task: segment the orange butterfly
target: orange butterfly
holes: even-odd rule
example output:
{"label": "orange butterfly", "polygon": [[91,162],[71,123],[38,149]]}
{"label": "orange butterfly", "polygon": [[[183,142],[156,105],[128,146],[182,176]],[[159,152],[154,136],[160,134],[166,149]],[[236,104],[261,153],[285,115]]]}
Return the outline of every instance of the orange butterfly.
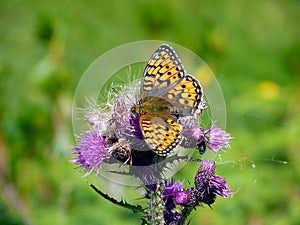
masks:
{"label": "orange butterfly", "polygon": [[178,121],[179,117],[191,116],[199,112],[200,104],[203,100],[203,95],[202,88],[199,81],[191,75],[186,74],[185,70],[180,60],[174,51],[170,46],[163,44],[156,50],[147,63],[145,68],[140,91],[140,102],[132,108],[132,111],[139,116],[139,124],[144,138],[149,147],[157,154],[161,156],[166,156],[174,150],[181,142],[183,138],[182,133],[182,126]]}

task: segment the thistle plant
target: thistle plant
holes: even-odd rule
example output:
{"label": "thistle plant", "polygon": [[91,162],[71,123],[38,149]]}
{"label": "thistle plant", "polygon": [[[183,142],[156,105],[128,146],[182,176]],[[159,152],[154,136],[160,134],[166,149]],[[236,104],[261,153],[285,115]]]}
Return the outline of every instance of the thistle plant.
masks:
{"label": "thistle plant", "polygon": [[[207,108],[204,98],[204,94],[200,83],[193,77],[185,74],[183,67],[174,51],[168,45],[161,45],[147,63],[142,81],[120,86],[118,93],[113,86],[109,95],[113,104],[101,104],[84,109],[84,117],[89,129],[83,131],[76,139],[77,144],[73,148],[74,157],[70,161],[78,165],[85,176],[100,176],[104,165],[118,165],[116,171],[110,171],[113,173],[136,178],[144,191],[141,197],[149,203],[145,206],[134,205],[125,201],[119,201],[103,192],[93,184],[89,184],[99,195],[112,203],[129,209],[141,216],[141,223],[154,225],[173,224],[186,224],[190,213],[200,206],[206,205],[211,206],[216,200],[217,196],[225,198],[232,196],[232,192],[223,177],[215,175],[216,162],[205,160],[201,160],[202,156],[207,150],[215,154],[220,154],[228,149],[232,137],[229,133],[217,127],[215,122],[208,128],[201,127],[199,122],[202,112]],[[198,170],[194,172],[194,180],[186,185],[181,181],[176,181],[175,176],[168,171],[183,162],[199,164]],[[164,56],[160,62],[162,68],[173,70],[179,75],[174,76],[165,71],[171,81],[175,83],[163,93],[160,84],[154,82],[152,77],[164,75],[151,74],[156,65],[156,59]],[[196,154],[188,154],[197,148]],[[153,88],[150,95],[148,90],[149,86]],[[183,78],[179,77],[181,69]],[[178,81],[172,80],[178,77]],[[170,57],[169,61],[165,56]],[[155,89],[159,94],[154,93]]]}

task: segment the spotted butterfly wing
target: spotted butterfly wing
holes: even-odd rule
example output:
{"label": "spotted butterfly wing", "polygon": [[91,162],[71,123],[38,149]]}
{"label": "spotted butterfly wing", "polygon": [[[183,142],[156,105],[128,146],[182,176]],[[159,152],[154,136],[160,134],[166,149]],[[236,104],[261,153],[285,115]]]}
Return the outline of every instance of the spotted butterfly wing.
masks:
{"label": "spotted butterfly wing", "polygon": [[174,51],[169,45],[163,44],[158,48],[150,58],[146,65],[142,82],[141,87],[141,98],[148,96],[158,96],[177,85],[181,81],[185,75],[185,71],[183,66],[180,60]]}
{"label": "spotted butterfly wing", "polygon": [[171,152],[181,143],[182,139],[181,130],[182,132],[182,126],[176,122],[176,118],[171,116],[165,120],[159,117],[155,117],[147,115],[140,115],[140,125],[143,129],[142,130],[143,135],[145,140],[151,149],[157,154],[161,156],[167,156]]}
{"label": "spotted butterfly wing", "polygon": [[150,58],[146,66],[144,71],[144,75],[141,87],[141,97],[150,96],[159,96],[164,98],[179,109],[180,116],[188,116],[192,115],[197,112],[201,103],[203,99],[202,88],[198,80],[191,75],[187,75],[183,66],[179,58],[171,47],[165,44],[163,44],[158,48]]}
{"label": "spotted butterfly wing", "polygon": [[202,88],[198,80],[192,76],[190,75],[185,75],[185,77],[174,87],[162,96],[163,97],[173,105],[177,110],[180,116],[191,116],[198,113],[200,110],[200,104],[203,100],[203,95]]}

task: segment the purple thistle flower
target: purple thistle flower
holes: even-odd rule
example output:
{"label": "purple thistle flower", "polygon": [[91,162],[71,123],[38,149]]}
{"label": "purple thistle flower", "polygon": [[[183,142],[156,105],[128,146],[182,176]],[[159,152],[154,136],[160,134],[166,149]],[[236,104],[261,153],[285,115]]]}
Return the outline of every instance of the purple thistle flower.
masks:
{"label": "purple thistle flower", "polygon": [[207,160],[202,160],[199,168],[195,178],[195,185],[197,197],[197,199],[206,204],[210,205],[215,202],[216,197],[217,195],[221,197],[226,198],[231,197],[232,193],[224,178],[217,176],[214,175],[215,171],[215,163]]}
{"label": "purple thistle flower", "polygon": [[186,190],[184,191],[180,191],[176,193],[175,192],[175,197],[174,202],[179,205],[184,205],[188,202],[189,198],[189,194]]}
{"label": "purple thistle flower", "polygon": [[108,136],[112,133],[111,118],[111,109],[108,105],[104,104],[97,104],[96,102],[87,99],[86,108],[80,110],[84,113],[84,117],[88,125],[92,130],[96,130],[104,136]]}
{"label": "purple thistle flower", "polygon": [[91,132],[84,132],[81,137],[76,140],[79,144],[72,149],[76,150],[72,153],[78,155],[78,156],[69,161],[75,163],[80,164],[80,166],[83,170],[86,169],[90,171],[85,175],[91,174],[90,173],[94,170],[96,170],[100,168],[102,163],[104,160],[109,158],[110,156],[107,150],[108,149],[108,145],[105,139],[98,134],[98,133],[94,131],[89,131]]}
{"label": "purple thistle flower", "polygon": [[[132,143],[137,144],[135,139],[143,140],[144,138],[140,127],[139,120],[139,115],[132,112],[132,108],[136,102],[135,96],[136,88],[135,89],[132,83],[132,87],[128,86],[129,87],[123,87],[123,92],[116,96],[113,109],[112,120],[115,126],[114,131],[115,135],[119,138],[123,138],[127,140]],[[145,147],[143,146],[138,145],[138,147]]]}
{"label": "purple thistle flower", "polygon": [[175,201],[174,201],[176,194],[177,193],[182,191],[182,182],[176,182],[173,180],[169,183],[167,183],[164,189],[164,193],[163,191],[165,206],[164,219],[166,224],[176,224],[180,218],[181,215],[176,209]]}
{"label": "purple thistle flower", "polygon": [[141,128],[139,122],[139,115],[137,115],[132,112],[130,114],[130,124],[132,128],[131,131],[134,136],[135,137],[139,139],[144,139]]}
{"label": "purple thistle flower", "polygon": [[174,200],[175,204],[182,205],[190,207],[194,207],[200,204],[199,203],[197,200],[196,191],[197,190],[193,187],[191,187],[182,191],[180,191],[175,194],[175,198]]}
{"label": "purple thistle flower", "polygon": [[230,142],[232,138],[230,134],[225,131],[221,129],[216,127],[214,123],[211,128],[205,131],[205,130],[197,125],[196,125],[192,127],[188,130],[188,135],[192,140],[197,142],[196,145],[200,151],[200,152],[204,153],[206,147],[209,147],[212,151],[216,153],[220,150],[225,150],[230,147],[229,142]]}
{"label": "purple thistle flower", "polygon": [[195,141],[199,142],[203,141],[205,137],[204,136],[204,129],[196,125],[192,127],[189,130],[189,137]]}
{"label": "purple thistle flower", "polygon": [[183,190],[182,189],[183,182],[177,181],[179,182],[176,182],[173,180],[167,184],[164,189],[164,192],[163,193],[166,198],[175,196],[176,193]]}
{"label": "purple thistle flower", "polygon": [[207,138],[208,142],[208,147],[217,154],[218,150],[225,150],[230,147],[229,142],[230,142],[232,138],[230,134],[225,131],[221,129],[216,127],[214,123],[210,129],[205,131],[205,137]]}
{"label": "purple thistle flower", "polygon": [[117,96],[116,96],[114,104],[113,113],[112,117],[115,122],[116,128],[116,132],[119,136],[122,132],[124,132],[126,128],[130,125],[128,105],[127,107],[124,97],[120,95],[119,95]]}

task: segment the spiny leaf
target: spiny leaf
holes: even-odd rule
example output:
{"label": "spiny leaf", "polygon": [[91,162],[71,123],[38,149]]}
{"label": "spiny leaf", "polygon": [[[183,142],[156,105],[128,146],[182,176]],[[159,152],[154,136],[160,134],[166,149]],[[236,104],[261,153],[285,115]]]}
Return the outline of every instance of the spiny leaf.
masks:
{"label": "spiny leaf", "polygon": [[140,212],[144,212],[144,209],[139,205],[132,205],[128,203],[124,200],[119,201],[113,198],[99,190],[99,189],[92,184],[90,183],[88,183],[91,188],[95,191],[101,196],[105,199],[111,202],[112,203],[131,210],[135,213]]}

